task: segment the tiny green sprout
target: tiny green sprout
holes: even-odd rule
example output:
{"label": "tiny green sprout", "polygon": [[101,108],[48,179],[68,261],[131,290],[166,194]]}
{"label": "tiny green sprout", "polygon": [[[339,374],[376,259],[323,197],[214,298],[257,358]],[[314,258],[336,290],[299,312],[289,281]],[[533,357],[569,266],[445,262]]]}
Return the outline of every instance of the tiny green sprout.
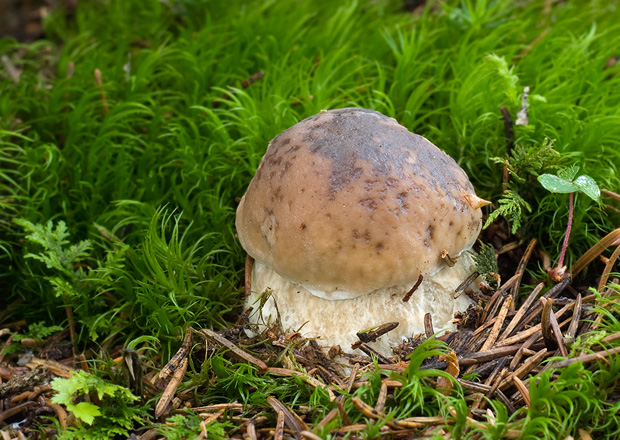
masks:
{"label": "tiny green sprout", "polygon": [[600,190],[594,179],[586,175],[581,175],[575,178],[579,169],[577,166],[572,166],[558,172],[559,175],[543,174],[538,177],[539,181],[544,188],[553,193],[569,193],[569,207],[567,228],[560,255],[557,267],[549,271],[549,275],[554,281],[558,282],[567,277],[566,266],[563,265],[571,229],[573,218],[573,207],[574,193],[580,191],[595,201],[600,201]]}

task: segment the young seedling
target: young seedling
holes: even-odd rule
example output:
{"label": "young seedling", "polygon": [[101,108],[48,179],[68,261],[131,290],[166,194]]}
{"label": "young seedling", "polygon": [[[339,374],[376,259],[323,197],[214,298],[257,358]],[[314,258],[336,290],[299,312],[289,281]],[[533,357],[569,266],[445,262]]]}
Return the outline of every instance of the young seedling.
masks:
{"label": "young seedling", "polygon": [[563,265],[570,234],[572,225],[573,215],[573,207],[574,193],[580,191],[595,201],[600,201],[600,190],[594,179],[586,175],[582,175],[576,178],[578,170],[578,166],[573,166],[558,172],[558,175],[542,174],[537,178],[544,188],[553,193],[569,193],[569,199],[568,223],[558,263],[556,267],[549,271],[549,275],[554,281],[558,282],[570,275],[566,272],[566,266]]}

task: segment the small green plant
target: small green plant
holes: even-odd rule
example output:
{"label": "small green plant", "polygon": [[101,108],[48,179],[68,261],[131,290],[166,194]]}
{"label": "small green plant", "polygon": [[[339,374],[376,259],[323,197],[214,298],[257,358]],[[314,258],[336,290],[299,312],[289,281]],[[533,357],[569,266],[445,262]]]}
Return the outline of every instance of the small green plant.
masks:
{"label": "small green plant", "polygon": [[18,334],[14,336],[12,344],[7,346],[0,350],[0,354],[6,355],[21,351],[25,348],[20,342],[26,339],[30,339],[40,343],[49,336],[55,333],[63,330],[63,327],[58,325],[46,326],[44,322],[40,321],[29,325],[26,333],[22,334]]}
{"label": "small green plant", "polygon": [[523,223],[524,211],[531,212],[532,210],[531,205],[518,193],[513,190],[507,190],[498,201],[499,207],[490,214],[485,223],[484,228],[488,227],[500,215],[510,220],[512,224],[511,227],[511,231],[514,235]]}
{"label": "small green plant", "polygon": [[480,246],[479,252],[473,256],[476,266],[476,271],[483,276],[486,282],[492,287],[497,285],[497,274],[499,274],[499,270],[497,260],[495,253],[495,249],[492,244],[481,243]]}
{"label": "small green plant", "polygon": [[13,339],[14,342],[18,342],[24,339],[32,339],[38,342],[42,341],[51,335],[55,333],[63,330],[63,327],[58,325],[46,326],[44,322],[40,321],[29,325],[26,333],[20,335],[16,335]]}
{"label": "small green plant", "polygon": [[557,266],[549,272],[550,277],[555,281],[560,281],[568,275],[564,262],[573,220],[573,210],[574,194],[579,191],[582,192],[593,200],[598,202],[600,199],[600,190],[594,179],[589,176],[585,175],[576,176],[579,169],[577,166],[571,166],[558,172],[559,175],[543,174],[538,177],[539,181],[544,188],[553,193],[569,193],[568,220],[566,232]]}
{"label": "small green plant", "polygon": [[[228,438],[227,432],[236,426],[233,423],[228,421],[222,422],[215,420],[202,425],[202,419],[197,415],[191,412],[187,414],[176,414],[168,417],[165,424],[156,425],[157,432],[169,440],[188,440],[198,438],[203,438],[221,440]],[[203,432],[203,428],[207,436],[197,437]]]}
{"label": "small green plant", "polygon": [[[113,438],[117,436],[127,436],[135,421],[141,421],[146,411],[141,407],[134,404],[140,399],[131,393],[129,389],[109,382],[93,374],[80,371],[68,379],[56,378],[51,383],[53,390],[57,392],[52,399],[53,403],[64,405],[74,416],[78,421],[78,423],[62,432],[59,438],[64,439],[94,439]],[[105,398],[105,404],[102,403]]]}
{"label": "small green plant", "polygon": [[28,253],[24,256],[43,262],[49,269],[53,270],[54,274],[46,279],[51,283],[57,296],[78,296],[84,293],[84,282],[87,272],[83,268],[82,261],[87,258],[92,247],[91,241],[85,240],[73,245],[69,246],[69,233],[65,222],[59,221],[55,228],[53,222],[49,221],[46,225],[34,224],[24,219],[16,219],[15,222],[27,232],[26,239],[32,243],[41,246],[44,251],[37,253]]}

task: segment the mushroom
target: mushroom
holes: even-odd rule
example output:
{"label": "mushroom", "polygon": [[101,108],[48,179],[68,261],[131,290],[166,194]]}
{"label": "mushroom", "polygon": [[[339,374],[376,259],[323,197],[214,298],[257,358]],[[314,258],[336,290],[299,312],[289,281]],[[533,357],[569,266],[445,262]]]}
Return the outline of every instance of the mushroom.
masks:
{"label": "mushroom", "polygon": [[[389,322],[398,321],[400,325],[371,345],[385,356],[405,338],[424,331],[424,315],[430,312],[436,330],[451,328],[454,312],[466,310],[472,301],[464,295],[455,300],[453,291],[475,269],[468,253],[481,230],[481,205],[467,176],[454,160],[423,137],[410,132],[395,120],[375,111],[359,108],[345,108],[321,112],[298,123],[272,140],[237,210],[236,225],[241,245],[254,260],[251,291],[246,303],[256,306],[263,293],[270,292],[269,298],[251,318],[252,323],[270,324],[278,317],[285,329],[301,331],[305,336],[318,338],[325,346],[340,345],[346,352],[357,339],[356,332]],[[424,279],[406,302],[402,300],[420,278]],[[452,259],[453,267],[446,265],[446,254]]]}

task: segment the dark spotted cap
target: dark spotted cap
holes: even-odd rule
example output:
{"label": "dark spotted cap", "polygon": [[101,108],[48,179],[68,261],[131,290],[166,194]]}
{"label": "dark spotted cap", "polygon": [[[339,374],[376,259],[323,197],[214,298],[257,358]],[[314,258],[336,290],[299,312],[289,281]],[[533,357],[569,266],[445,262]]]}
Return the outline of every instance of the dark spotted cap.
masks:
{"label": "dark spotted cap", "polygon": [[467,196],[476,194],[467,176],[454,160],[423,137],[410,132],[395,120],[375,111],[357,108],[347,108],[323,112],[301,121],[272,140],[237,210],[236,225],[241,244],[253,258],[263,261],[282,276],[328,298],[340,299],[358,296],[378,289],[415,283],[420,274],[430,275],[441,267],[443,249],[453,257],[473,245],[481,229],[481,209],[470,204]]}

